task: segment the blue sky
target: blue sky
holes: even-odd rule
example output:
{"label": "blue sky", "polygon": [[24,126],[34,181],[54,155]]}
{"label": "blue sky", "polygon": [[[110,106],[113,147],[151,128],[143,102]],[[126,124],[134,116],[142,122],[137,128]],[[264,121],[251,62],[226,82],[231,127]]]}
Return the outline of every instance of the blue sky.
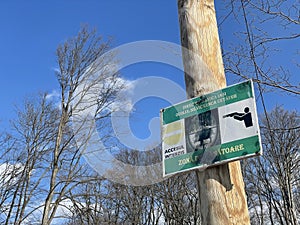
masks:
{"label": "blue sky", "polygon": [[[36,94],[40,91],[51,92],[59,87],[53,70],[56,68],[55,51],[58,44],[63,42],[69,37],[76,35],[81,24],[88,24],[92,27],[96,27],[99,33],[106,37],[112,36],[114,39],[112,47],[131,42],[143,40],[161,40],[180,44],[177,10],[177,0],[153,0],[149,1],[133,0],[62,0],[40,1],[35,0],[23,1],[14,1],[2,0],[0,4],[0,25],[1,29],[0,44],[1,87],[0,91],[1,99],[1,108],[0,119],[3,123],[13,117],[14,105],[20,105],[24,97]],[[136,65],[121,71],[126,78],[131,80],[144,76],[164,76],[177,82],[183,86],[183,77],[180,71],[161,64],[145,63],[140,65]],[[155,108],[146,106],[141,101],[136,120],[142,126],[146,126],[150,118],[158,115],[158,108],[168,103],[161,101]],[[235,30],[228,20],[226,25],[220,32],[223,39]],[[293,99],[290,105],[296,107]],[[140,126],[132,129],[138,130]]]}
{"label": "blue sky", "polygon": [[[36,94],[41,91],[51,92],[59,87],[54,72],[56,66],[55,51],[58,44],[63,42],[69,37],[75,36],[82,24],[88,24],[92,27],[97,27],[98,33],[106,37],[113,36],[113,47],[135,41],[153,39],[179,43],[179,31],[177,15],[177,6],[175,1],[120,1],[116,0],[104,1],[77,1],[0,1],[0,26],[2,30],[0,38],[0,44],[1,88],[0,92],[2,103],[0,118],[2,125],[6,125],[8,120],[14,117],[15,105],[21,106],[24,98]],[[134,79],[140,76],[154,75],[158,76],[165,75],[172,78],[174,70],[162,65],[147,63],[143,65],[137,65],[126,69],[122,74],[127,74],[127,79]],[[143,110],[138,110],[137,121],[142,126],[147,126],[148,122],[144,121]],[[148,119],[158,115],[159,106],[147,115]],[[183,77],[177,77],[179,81],[183,82]],[[146,132],[146,136],[150,133]]]}
{"label": "blue sky", "polygon": [[42,91],[46,91],[50,92],[58,87],[54,73],[54,68],[56,67],[55,56],[55,51],[58,44],[75,35],[78,31],[81,24],[88,24],[92,27],[96,27],[99,33],[106,37],[110,36],[114,37],[113,46],[135,41],[149,39],[156,39],[179,43],[179,31],[177,17],[177,8],[175,1],[122,1],[118,0],[100,1],[93,0],[85,1],[76,0],[74,1],[30,1],[0,1],[0,25],[1,29],[0,42],[1,89],[0,92],[2,103],[0,119],[4,120],[9,119],[14,108],[14,104],[19,104],[24,97]]}

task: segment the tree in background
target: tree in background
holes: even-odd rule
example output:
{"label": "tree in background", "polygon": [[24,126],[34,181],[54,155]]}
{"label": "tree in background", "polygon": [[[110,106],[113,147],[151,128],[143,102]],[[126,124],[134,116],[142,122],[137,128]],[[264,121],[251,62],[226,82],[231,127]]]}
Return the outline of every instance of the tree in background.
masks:
{"label": "tree in background", "polygon": [[[95,30],[90,30],[86,27],[82,27],[76,37],[69,39],[63,44],[58,46],[56,54],[58,63],[57,76],[60,87],[59,104],[50,101],[48,94],[41,94],[24,102],[24,107],[17,109],[17,118],[13,123],[14,131],[9,139],[3,139],[3,146],[0,156],[1,169],[0,178],[1,188],[0,195],[1,212],[0,216],[2,224],[32,224],[36,222],[45,225],[49,225],[61,212],[63,208],[68,209],[70,205],[75,204],[72,198],[72,192],[83,183],[90,182],[98,178],[91,175],[90,170],[85,163],[82,163],[82,156],[83,146],[77,146],[73,135],[80,131],[71,129],[71,117],[79,110],[78,105],[83,101],[87,99],[85,95],[94,91],[98,94],[97,99],[88,98],[89,102],[85,107],[96,107],[95,115],[102,115],[96,119],[100,121],[108,116],[112,112],[107,109],[120,89],[123,87],[117,73],[110,67],[114,61],[113,54],[106,54],[106,57],[100,57],[109,50],[110,41],[105,41],[97,35]],[[74,95],[84,80],[94,79],[78,91],[78,96]],[[7,140],[12,140],[11,146]],[[80,192],[85,196],[88,194]],[[83,142],[88,141],[84,138]]]}
{"label": "tree in background", "polygon": [[229,40],[223,40],[223,55],[225,70],[228,76],[235,75],[241,79],[253,79],[264,89],[273,90],[277,92],[281,91],[293,95],[300,95],[300,90],[299,81],[296,74],[291,74],[291,71],[297,71],[299,68],[299,41],[300,36],[299,29],[300,21],[299,2],[291,0],[260,0],[248,1],[241,0],[237,1],[232,1],[224,3],[224,16],[220,18],[220,34],[222,37],[222,26],[230,19],[230,25],[236,29]]}
{"label": "tree in background", "polygon": [[264,152],[262,158],[243,160],[246,189],[251,219],[253,224],[297,224],[298,204],[295,200],[299,195],[299,133],[299,116],[297,112],[289,112],[280,107],[276,107],[272,112],[268,113],[267,97],[269,93],[276,94],[285,94],[286,99],[293,97],[297,102],[300,92],[299,75],[291,72],[299,70],[299,41],[300,35],[299,31],[300,19],[299,2],[287,0],[262,0],[246,1],[240,0],[236,1],[224,2],[224,16],[219,19],[220,33],[222,37],[222,28],[230,19],[231,27],[236,28],[229,40],[223,40],[223,56],[225,68],[228,78],[253,79],[257,84],[258,96],[261,101],[264,114],[261,121],[262,140]]}
{"label": "tree in background", "polygon": [[276,107],[273,111],[269,113],[267,118],[262,119],[261,133],[264,152],[263,156],[257,159],[245,160],[243,164],[244,168],[246,188],[248,196],[249,205],[249,209],[251,213],[251,219],[253,224],[289,224],[296,225],[299,221],[299,202],[295,199],[299,199],[300,189],[300,181],[299,177],[300,165],[300,156],[299,152],[300,144],[300,118],[298,112],[289,112],[280,107]]}
{"label": "tree in background", "polygon": [[17,108],[17,118],[12,122],[13,130],[9,137],[13,141],[13,145],[5,153],[5,158],[8,172],[2,179],[3,184],[2,187],[9,187],[10,195],[3,204],[5,219],[2,224],[24,224],[38,209],[39,203],[41,199],[45,194],[42,183],[46,177],[50,169],[49,164],[50,153],[53,146],[52,140],[57,126],[57,116],[58,109],[46,100],[46,95],[38,95],[38,96],[24,102],[24,108]]}
{"label": "tree in background", "polygon": [[[70,129],[70,120],[74,113],[83,108],[78,109],[80,103],[88,99],[88,103],[82,103],[89,107],[96,107],[97,109],[94,116],[101,114],[101,119],[109,116],[110,112],[106,109],[113,101],[114,97],[122,87],[118,78],[118,73],[109,67],[113,64],[113,55],[107,55],[105,58],[101,56],[109,50],[110,41],[103,41],[102,37],[97,35],[95,30],[89,31],[87,27],[83,27],[79,32],[77,36],[68,40],[63,44],[58,47],[56,52],[58,65],[57,77],[60,85],[60,111],[58,127],[54,137],[55,141],[54,147],[52,154],[51,169],[49,183],[49,189],[45,199],[45,203],[43,211],[42,224],[46,225],[50,224],[54,217],[60,202],[64,200],[64,196],[72,189],[77,182],[88,182],[80,179],[83,167],[80,162],[83,146],[77,146],[74,139],[74,133],[81,132]],[[79,92],[75,92],[83,82],[92,78],[92,82],[88,82]],[[86,96],[92,92],[97,93],[97,98],[92,99]],[[84,143],[88,142],[88,136],[87,139],[80,141]],[[99,84],[103,88],[99,89]],[[75,97],[75,93],[80,93],[76,96]]]}

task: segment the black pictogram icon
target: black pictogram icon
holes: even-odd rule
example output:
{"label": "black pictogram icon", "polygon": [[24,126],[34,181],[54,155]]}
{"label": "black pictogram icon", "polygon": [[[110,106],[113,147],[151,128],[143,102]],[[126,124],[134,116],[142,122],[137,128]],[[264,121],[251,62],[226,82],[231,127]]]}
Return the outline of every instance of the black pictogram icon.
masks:
{"label": "black pictogram icon", "polygon": [[227,114],[222,117],[224,118],[231,117],[235,119],[236,120],[240,121],[244,121],[245,127],[247,128],[253,126],[252,116],[250,111],[248,107],[245,107],[244,109],[244,113],[232,112],[234,113]]}

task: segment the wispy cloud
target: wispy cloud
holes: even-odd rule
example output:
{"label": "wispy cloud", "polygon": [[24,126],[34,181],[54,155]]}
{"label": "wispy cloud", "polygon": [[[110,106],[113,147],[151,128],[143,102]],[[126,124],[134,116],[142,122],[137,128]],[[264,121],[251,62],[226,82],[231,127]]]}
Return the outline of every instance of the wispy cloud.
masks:
{"label": "wispy cloud", "polygon": [[111,104],[110,109],[112,111],[121,111],[130,112],[134,111],[134,105],[133,98],[136,81],[132,80],[127,80],[123,78],[117,78],[119,79],[118,82],[121,87],[122,84],[123,88],[120,91],[117,97],[113,103]]}
{"label": "wispy cloud", "polygon": [[52,90],[51,92],[47,94],[46,99],[49,100],[55,99],[55,100],[59,98],[60,96],[60,94],[58,90]]}

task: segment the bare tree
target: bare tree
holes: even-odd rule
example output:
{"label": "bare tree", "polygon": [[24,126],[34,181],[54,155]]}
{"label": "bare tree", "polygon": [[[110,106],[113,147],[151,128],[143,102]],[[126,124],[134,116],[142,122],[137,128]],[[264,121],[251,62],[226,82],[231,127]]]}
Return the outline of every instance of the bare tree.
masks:
{"label": "bare tree", "polygon": [[159,184],[157,188],[158,192],[157,198],[160,203],[158,208],[162,211],[163,217],[162,215],[163,221],[168,225],[183,224],[188,224],[192,225],[201,224],[201,218],[199,205],[198,194],[196,186],[196,178],[195,173],[185,173],[183,174],[175,175],[166,180]]}
{"label": "bare tree", "polygon": [[[96,106],[97,110],[94,116],[99,115],[103,118],[108,116],[110,112],[107,108],[113,101],[113,98],[122,87],[118,79],[118,75],[111,67],[113,60],[113,55],[106,55],[106,57],[100,57],[109,50],[109,41],[103,41],[102,37],[98,36],[95,30],[89,31],[87,27],[83,27],[79,32],[77,36],[68,40],[57,48],[57,55],[58,67],[57,76],[60,86],[60,90],[61,96],[59,121],[57,131],[54,137],[55,142],[52,154],[51,170],[50,175],[48,192],[45,199],[42,221],[42,225],[49,225],[54,218],[60,202],[64,199],[65,196],[77,182],[74,183],[80,175],[82,167],[80,162],[81,156],[82,146],[75,146],[74,135],[78,131],[70,129],[70,119],[74,113],[83,108],[78,109],[78,105],[87,99],[87,93],[94,92],[99,96],[95,99],[88,99],[90,102],[85,103],[86,107],[91,107]],[[93,78],[92,82],[87,82],[87,85],[83,85],[82,89],[78,91],[79,85]],[[81,142],[86,142],[89,140],[85,140]]]}
{"label": "bare tree", "polygon": [[299,81],[296,74],[291,74],[291,71],[299,69],[299,51],[298,44],[300,36],[299,29],[300,21],[299,2],[291,0],[256,0],[252,1],[248,0],[228,1],[222,5],[225,8],[219,20],[221,38],[223,31],[223,25],[230,21],[231,27],[235,28],[235,32],[227,39],[223,37],[223,57],[227,76],[235,75],[241,79],[247,79],[251,78],[259,84],[263,91],[264,89],[280,91],[296,96],[300,94]]}
{"label": "bare tree", "polygon": [[223,31],[223,26],[229,22],[234,31],[228,40],[223,36],[223,56],[227,78],[252,79],[257,83],[258,92],[264,112],[264,118],[262,122],[262,140],[264,147],[264,155],[261,159],[243,160],[248,198],[252,223],[257,224],[263,224],[267,223],[276,224],[297,224],[297,210],[295,198],[298,194],[299,190],[297,170],[299,171],[299,146],[297,132],[299,128],[299,121],[297,112],[288,112],[278,107],[270,113],[267,112],[267,103],[266,94],[269,92],[286,94],[286,98],[294,97],[297,101],[300,93],[299,76],[291,72],[299,70],[299,41],[300,35],[299,31],[300,19],[299,2],[290,0],[256,0],[252,1],[240,0],[236,1],[223,1],[224,13],[219,19],[221,38]]}
{"label": "bare tree", "polygon": [[14,153],[16,140],[9,134],[1,133],[0,138],[0,145],[1,149],[0,158],[0,224],[4,224],[7,218],[8,211],[10,206],[10,202],[15,190],[15,186],[20,176],[22,170],[22,166],[20,162],[16,159]]}
{"label": "bare tree", "polygon": [[14,141],[13,148],[6,152],[5,153],[7,169],[9,173],[7,178],[10,178],[3,187],[10,186],[9,192],[10,194],[5,204],[6,210],[5,220],[4,224],[24,224],[35,211],[38,204],[36,202],[43,192],[40,186],[42,181],[47,175],[47,171],[49,171],[49,167],[46,163],[51,149],[51,144],[52,136],[56,129],[55,121],[57,121],[55,117],[57,109],[46,101],[46,95],[39,95],[38,97],[24,102],[24,109],[17,109],[17,118],[12,123],[14,129],[11,136]]}
{"label": "bare tree", "polygon": [[105,193],[106,188],[105,185],[106,180],[100,177],[94,173],[90,173],[89,177],[93,177],[94,179],[90,179],[89,182],[84,182],[80,184],[74,189],[68,193],[68,198],[72,203],[72,207],[68,209],[71,213],[71,216],[68,217],[68,225],[83,224],[107,224],[107,216],[106,212],[107,206],[106,201],[107,203],[107,196]]}
{"label": "bare tree", "polygon": [[[123,176],[129,172],[121,166],[108,171],[119,181],[123,178],[123,184],[115,183],[111,181],[107,181],[107,187],[104,192],[108,194],[103,196],[107,201],[103,205],[106,212],[110,211],[105,218],[107,224],[143,224],[151,225],[166,224],[170,225],[177,224],[199,224],[200,220],[199,207],[198,203],[197,192],[194,173],[190,173],[173,176],[163,181],[153,184],[137,186],[137,178],[140,179],[141,175],[130,174],[133,177]],[[128,150],[120,151],[115,157],[127,164],[136,165],[147,165],[156,162],[161,158],[160,150],[159,148],[152,151],[143,152]],[[150,179],[158,171],[153,171],[141,169],[140,172],[144,175],[144,179]],[[134,185],[124,185],[127,181],[134,181]],[[105,189],[102,186],[102,191]]]}
{"label": "bare tree", "polygon": [[[65,210],[72,213],[72,207],[84,206],[88,207],[89,199],[97,197],[94,202],[98,204],[99,196],[93,196],[90,192],[95,180],[100,178],[90,173],[90,168],[82,160],[82,154],[89,139],[89,135],[80,137],[79,143],[74,137],[80,135],[83,127],[75,128],[71,126],[71,118],[76,114],[80,114],[83,110],[92,108],[94,110],[92,120],[99,123],[109,116],[113,109],[110,106],[119,90],[123,88],[123,83],[115,69],[114,53],[108,52],[110,41],[105,41],[97,35],[95,30],[90,30],[86,27],[82,27],[77,36],[68,40],[57,48],[57,57],[58,65],[57,76],[60,87],[59,107],[57,102],[50,101],[49,94],[41,94],[24,102],[24,108],[17,109],[17,117],[13,123],[14,131],[11,145],[7,138],[0,141],[3,146],[0,160],[1,166],[0,183],[4,186],[0,187],[1,223],[6,224],[30,224],[37,223],[45,225],[51,224],[55,218],[63,219],[69,215],[62,215],[61,211]],[[82,184],[86,184],[86,189],[82,189]],[[96,206],[94,212],[100,208]],[[87,121],[83,118],[82,124]]]}
{"label": "bare tree", "polygon": [[252,222],[256,224],[264,224],[268,223],[275,224],[291,224],[295,225],[299,223],[299,208],[296,200],[299,196],[299,181],[300,159],[299,151],[300,143],[300,122],[298,113],[286,111],[280,107],[276,107],[268,116],[268,123],[266,118],[262,119],[262,139],[264,150],[264,155],[260,158],[244,162],[244,168],[247,191],[252,218]]}

